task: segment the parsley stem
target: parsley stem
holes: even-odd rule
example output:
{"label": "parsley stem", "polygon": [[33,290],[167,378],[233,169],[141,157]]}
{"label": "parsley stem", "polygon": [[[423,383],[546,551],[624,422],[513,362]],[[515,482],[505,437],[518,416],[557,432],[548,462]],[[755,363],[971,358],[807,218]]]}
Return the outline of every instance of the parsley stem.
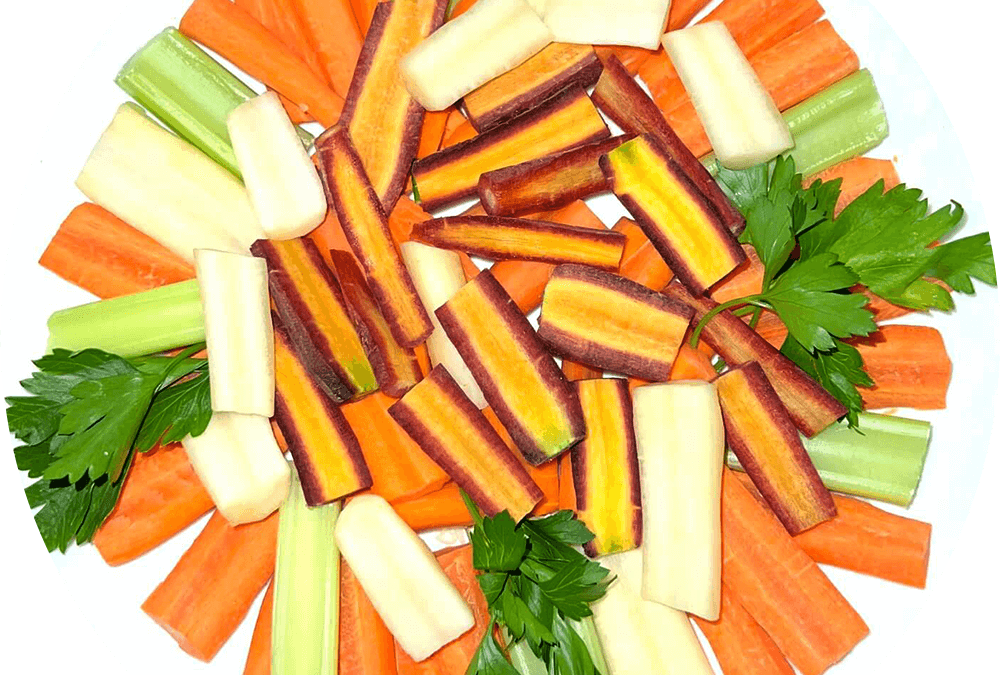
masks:
{"label": "parsley stem", "polygon": [[763,307],[758,305],[753,311],[753,315],[749,323],[749,328],[755,329],[762,315]]}
{"label": "parsley stem", "polygon": [[756,308],[752,306],[747,306],[734,310],[732,313],[736,316],[741,317],[752,313],[756,311]]}
{"label": "parsley stem", "polygon": [[722,312],[736,307],[740,307],[746,305],[757,304],[764,299],[763,295],[760,294],[734,299],[718,305],[707,313],[698,323],[692,333],[690,344],[692,348],[697,348],[701,333],[706,325],[716,316]]}

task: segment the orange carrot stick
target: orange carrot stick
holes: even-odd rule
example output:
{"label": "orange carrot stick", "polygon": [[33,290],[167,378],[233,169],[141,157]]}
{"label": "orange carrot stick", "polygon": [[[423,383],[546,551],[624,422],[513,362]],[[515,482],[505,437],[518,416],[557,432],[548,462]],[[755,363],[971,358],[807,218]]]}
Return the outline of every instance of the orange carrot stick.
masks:
{"label": "orange carrot stick", "polygon": [[769,635],[787,659],[805,675],[819,675],[843,658],[868,632],[867,625],[816,564],[792,539],[779,522],[741,483],[731,470],[725,469],[723,480],[723,584]]}
{"label": "orange carrot stick", "polygon": [[191,265],[146,235],[140,232],[101,207],[90,203],[84,203],[73,209],[63,222],[39,260],[39,264],[66,280],[102,298],[118,297],[193,278],[194,270]]}
{"label": "orange carrot stick", "polygon": [[537,466],[532,465],[524,460],[511,437],[492,409],[488,407],[483,410],[483,414],[500,437],[526,470],[531,478],[541,489],[543,493],[543,497],[530,514],[534,516],[546,514],[558,509],[559,493],[559,474],[557,462],[550,462]]}
{"label": "orange carrot stick", "polygon": [[472,547],[467,545],[438,552],[436,557],[446,575],[472,609],[475,620],[474,626],[457,639],[449,643],[429,658],[418,663],[413,661],[397,644],[396,651],[396,666],[398,675],[452,675],[465,673],[490,623],[490,615],[485,597],[479,586],[472,560]]}
{"label": "orange carrot stick", "polygon": [[345,100],[334,91],[282,42],[251,16],[228,0],[195,0],[180,22],[180,29],[183,34],[217,52],[247,73],[300,105],[325,126],[332,126],[338,121]]}
{"label": "orange carrot stick", "polygon": [[794,675],[794,671],[771,638],[733,596],[733,592],[723,585],[721,596],[721,608],[719,620],[711,622],[697,616],[693,618],[709,642],[725,675]]}
{"label": "orange carrot stick", "polygon": [[277,537],[278,518],[277,513],[260,522],[233,527],[217,511],[198,537],[166,578],[143,603],[142,609],[174,638],[184,651],[205,662],[210,661],[241,623],[253,601],[273,575]]}
{"label": "orange carrot stick", "polygon": [[429,111],[425,113],[417,154],[418,159],[425,157],[437,151],[441,146],[444,136],[447,122],[454,109],[447,109],[440,111]]}
{"label": "orange carrot stick", "polygon": [[307,64],[316,75],[325,80],[322,68],[317,58],[308,45],[302,24],[289,0],[235,0],[234,4],[246,12],[285,45],[290,51]]}
{"label": "orange carrot stick", "polygon": [[478,0],[458,0],[452,9],[449,19],[454,19],[464,13],[474,5]]}
{"label": "orange carrot stick", "polygon": [[[442,135],[441,144],[438,149],[446,148],[445,142],[452,133],[458,128],[468,123],[466,118],[456,106],[449,109],[449,113],[446,119],[445,127]],[[472,128],[470,123],[467,128]]]}
{"label": "orange carrot stick", "polygon": [[114,510],[93,537],[94,544],[107,564],[115,566],[131,561],[154,548],[184,529],[213,508],[213,503],[191,466],[180,443],[137,454]]}
{"label": "orange carrot stick", "polygon": [[672,0],[669,10],[667,25],[667,31],[676,30],[687,26],[696,15],[709,4],[713,0]]}
{"label": "orange carrot stick", "polygon": [[442,144],[442,149],[447,148],[475,137],[477,133],[471,123],[460,115],[456,119],[457,125],[448,130],[447,126]]}
{"label": "orange carrot stick", "polygon": [[358,27],[362,36],[366,34],[376,7],[380,0],[350,0],[350,5]]}
{"label": "orange carrot stick", "polygon": [[894,164],[891,160],[883,160],[860,156],[840,163],[808,178],[803,180],[803,184],[807,186],[818,180],[828,182],[838,178],[842,180],[840,195],[835,210],[835,214],[839,214],[844,208],[880,180],[884,181],[884,189],[888,190],[898,185],[900,180]]}
{"label": "orange carrot stick", "polygon": [[860,389],[866,409],[896,407],[905,407],[928,410],[945,409],[947,390],[951,380],[952,366],[940,332],[931,327],[902,325],[885,325],[868,337],[854,341],[862,357],[865,369],[875,383],[874,387]]}
{"label": "orange carrot stick", "polygon": [[713,381],[718,374],[712,364],[711,360],[707,355],[685,343],[680,348],[669,377],[670,381],[681,380],[696,380]]}
{"label": "orange carrot stick", "polygon": [[339,658],[338,675],[397,675],[395,645],[393,638],[346,562],[342,558],[340,568],[340,582],[341,586],[339,627]]}
{"label": "orange carrot stick", "polygon": [[667,285],[673,277],[673,273],[654,246],[636,222],[624,217],[616,223],[612,229],[626,235],[626,245],[619,269],[620,275],[653,290],[658,291]]}
{"label": "orange carrot stick", "polygon": [[274,583],[269,583],[262,602],[254,629],[243,675],[271,675],[271,647],[273,607]]}
{"label": "orange carrot stick", "polygon": [[362,34],[348,0],[273,0],[287,8],[299,24],[303,45],[310,58],[305,60],[312,65],[313,60],[334,91],[346,99],[361,48]]}
{"label": "orange carrot stick", "polygon": [[568,380],[573,381],[588,379],[594,379],[603,377],[603,371],[565,359],[562,362],[562,371]]}

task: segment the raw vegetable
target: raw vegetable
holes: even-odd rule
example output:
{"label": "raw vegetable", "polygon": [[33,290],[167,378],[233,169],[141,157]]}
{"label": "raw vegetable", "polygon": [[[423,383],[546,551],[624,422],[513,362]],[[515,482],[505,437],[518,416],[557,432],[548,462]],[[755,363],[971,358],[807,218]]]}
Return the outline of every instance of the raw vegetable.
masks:
{"label": "raw vegetable", "polygon": [[205,333],[198,282],[192,279],[132,294],[99,301],[54,312],[47,322],[49,333],[48,348],[74,350],[91,348],[104,350],[127,358],[150,354],[203,341]]}
{"label": "raw vegetable", "polygon": [[[401,77],[412,95],[427,111],[443,110],[482,85],[519,65],[538,52],[553,40],[548,28],[525,0],[479,0],[470,10],[448,22],[406,55],[399,65]],[[460,62],[461,68],[452,67]]]}
{"label": "raw vegetable", "polygon": [[191,466],[181,445],[174,443],[136,456],[114,508],[93,536],[93,543],[107,565],[115,566],[130,562],[164,542],[191,524],[213,508],[213,503]]}
{"label": "raw vegetable", "polygon": [[313,675],[336,669],[339,656],[340,554],[333,542],[335,528],[341,508],[339,502],[313,508],[307,503],[298,479],[294,471],[288,496],[280,508],[278,535],[274,574],[274,597],[271,654],[271,672],[275,675]]}
{"label": "raw vegetable", "polygon": [[[305,26],[294,4],[294,0],[234,0],[235,4],[249,14],[265,28],[282,42],[293,54],[306,63],[311,71],[329,85],[329,81],[315,52],[307,39]],[[297,104],[286,100],[290,106],[301,109]],[[355,44],[359,38],[354,39]]]}
{"label": "raw vegetable", "polygon": [[669,377],[670,381],[694,380],[713,381],[718,374],[709,357],[700,350],[693,348],[689,344],[684,344],[680,348]]}
{"label": "raw vegetable", "polygon": [[542,16],[552,32],[553,40],[568,43],[634,46],[652,50],[657,49],[666,24],[670,0],[546,0]]}
{"label": "raw vegetable", "polygon": [[621,259],[625,240],[624,235],[604,229],[598,230],[544,221],[492,216],[452,216],[427,221],[414,227],[412,239],[440,248],[463,251],[471,255],[494,260],[526,260],[553,264],[576,263],[613,271],[617,270]]}
{"label": "raw vegetable", "polygon": [[643,563],[643,553],[641,549],[609,556],[605,559],[616,579],[608,589],[606,597],[594,604],[594,617],[610,673],[619,675],[638,672],[679,673],[694,675],[711,675],[712,669],[687,616],[682,612],[642,598],[641,591]]}
{"label": "raw vegetable", "polygon": [[327,206],[323,187],[315,168],[274,92],[267,92],[240,105],[230,113],[227,119],[227,126],[232,145],[250,200],[266,238],[273,239],[289,239],[305,235],[321,223],[326,216]]}
{"label": "raw vegetable", "polygon": [[887,325],[879,328],[877,332],[855,343],[866,373],[870,376],[874,386],[860,390],[865,409],[899,407],[934,410],[945,408],[947,392],[952,373],[952,365],[940,332],[933,328],[921,326]]}
{"label": "raw vegetable", "polygon": [[327,83],[278,39],[244,11],[228,0],[195,0],[182,18],[179,27],[183,34],[215,51],[252,77],[262,82],[301,106],[323,126],[335,125],[339,118],[344,104],[344,98],[331,89]]}
{"label": "raw vegetable", "polygon": [[195,248],[207,248],[244,253],[252,242],[263,235],[244,188],[232,174],[213,162],[196,148],[156,124],[136,105],[128,103],[122,105],[94,148],[75,182],[88,198],[190,262]]}
{"label": "raw vegetable", "polygon": [[578,397],[536,335],[533,328],[488,270],[484,270],[435,312],[438,319],[475,378],[488,402],[526,459],[535,466],[551,459],[584,437],[583,418]]}
{"label": "raw vegetable", "polygon": [[566,359],[562,359],[561,368],[567,380],[572,382],[573,381],[602,378],[604,374],[602,370],[595,369],[585,365]]}
{"label": "raw vegetable", "polygon": [[[804,440],[805,446],[825,485],[832,490],[907,507],[912,504],[921,477],[929,446],[931,426],[928,422],[887,415],[861,413],[858,417],[857,432],[844,422],[832,426],[813,438]],[[740,468],[735,456],[730,452],[728,462],[732,468]]]}
{"label": "raw vegetable", "polygon": [[468,605],[447,577],[427,547],[382,498],[365,494],[350,501],[344,509],[336,526],[335,539],[344,557],[370,600],[402,649],[415,661],[422,661],[472,627],[475,620]]}
{"label": "raw vegetable", "polygon": [[662,257],[637,223],[627,218],[622,217],[614,226],[613,230],[620,232],[626,236],[626,245],[618,273],[623,277],[655,291],[663,289],[673,278],[673,274]]}
{"label": "raw vegetable", "polygon": [[292,455],[307,503],[311,506],[327,504],[346,495],[371,487],[373,481],[357,438],[341,411],[310,375],[296,356],[288,328],[276,319],[274,323],[274,364],[278,390],[275,396],[275,421]]}
{"label": "raw vegetable", "polygon": [[641,591],[644,599],[711,620],[719,616],[721,568],[720,494],[726,436],[716,387],[711,383],[693,381],[645,386],[634,389],[634,420],[643,503],[643,527]]}
{"label": "raw vegetable", "polygon": [[555,210],[578,200],[606,191],[607,181],[598,163],[600,157],[631,138],[627,136],[619,136],[550,156],[485,173],[480,177],[478,188],[479,199],[488,214],[495,216],[518,216],[545,210]]}
{"label": "raw vegetable", "polygon": [[274,585],[272,580],[265,592],[256,620],[243,675],[271,675],[271,647],[273,612]]}
{"label": "raw vegetable", "polygon": [[723,473],[722,521],[723,525],[723,584],[768,634],[786,657],[804,675],[819,675],[839,661],[868,634],[868,628],[862,619],[819,568],[794,542],[788,533],[757,499],[750,494],[730,470]]}
{"label": "raw vegetable", "polygon": [[202,531],[164,580],[142,604],[142,610],[173,637],[184,651],[202,661],[209,662],[241,624],[251,605],[273,574],[278,526],[277,513],[258,523],[232,527],[220,513],[215,513]]}
{"label": "raw vegetable", "polygon": [[601,72],[601,63],[592,47],[588,45],[574,45],[562,43],[552,43],[517,67],[491,80],[463,97],[462,108],[470,123],[479,133],[527,111],[574,83],[585,88],[593,86]]}
{"label": "raw vegetable", "polygon": [[396,675],[396,649],[393,637],[364,592],[347,563],[342,561],[340,565],[340,601],[339,614],[340,622],[338,675]]}
{"label": "raw vegetable", "polygon": [[102,298],[119,297],[194,278],[194,269],[190,264],[149,237],[130,226],[99,206],[89,203],[83,203],[73,209],[63,222],[39,259],[39,264],[69,282]]}
{"label": "raw vegetable", "polygon": [[434,331],[430,319],[421,302],[389,229],[387,216],[365,172],[360,158],[345,129],[341,128],[324,138],[318,152],[321,173],[328,194],[351,248],[362,267],[375,300],[386,319],[393,336],[402,347],[412,348],[422,343]]}
{"label": "raw vegetable", "polygon": [[550,513],[556,509],[558,499],[559,483],[559,475],[557,462],[548,462],[538,466],[533,466],[521,456],[513,440],[493,410],[487,406],[482,413],[504,443],[515,456],[531,478],[539,486],[544,496],[531,512],[530,516],[538,516]]}
{"label": "raw vegetable", "polygon": [[[453,481],[438,490],[417,498],[394,503],[394,508],[409,526],[419,532],[451,527],[467,527],[472,525],[473,521],[463,501],[461,489]],[[558,507],[558,479],[545,488],[545,497],[533,511],[532,516],[543,516],[553,513]],[[545,483],[540,479],[534,479],[541,488]]]}
{"label": "raw vegetable", "polygon": [[584,544],[584,550],[591,558],[638,548],[643,540],[642,513],[636,440],[632,422],[633,405],[626,380],[617,377],[576,381],[588,435],[568,453],[572,478],[577,516],[595,535],[594,539]]}
{"label": "raw vegetable", "polygon": [[265,259],[268,267],[270,294],[278,315],[287,329],[297,357],[315,382],[336,402],[363,396],[377,389],[376,378],[365,352],[359,330],[355,325],[336,279],[314,243],[307,238],[284,241],[257,241],[252,248],[254,255]]}
{"label": "raw vegetable", "polygon": [[346,98],[362,48],[363,29],[359,27],[350,4],[348,0],[282,0],[290,19],[298,19],[301,26],[306,48],[301,51],[311,53],[312,59],[319,63],[320,69],[335,92]]}
{"label": "raw vegetable", "polygon": [[443,141],[447,122],[454,108],[449,108],[442,111],[425,112],[416,155],[416,159],[421,159],[434,153],[440,148]]}
{"label": "raw vegetable", "polygon": [[795,427],[759,364],[751,362],[728,370],[716,382],[725,425],[727,440],[772,511],[791,534],[798,534],[835,517],[837,512],[832,498],[805,450]]}
{"label": "raw vegetable", "polygon": [[840,214],[844,208],[881,180],[885,190],[893,189],[901,182],[892,160],[885,160],[866,157],[856,157],[835,165],[823,171],[803,179],[803,185],[808,188],[817,181],[828,183],[840,178],[840,194],[833,212],[835,216]]}
{"label": "raw vegetable", "polygon": [[274,396],[275,378],[273,361],[274,347],[266,264],[263,260],[247,255],[200,249],[195,249],[195,264],[202,303],[208,359],[212,373],[210,390],[213,411],[270,417],[274,414]]}
{"label": "raw vegetable", "polygon": [[65,551],[72,541],[82,544],[90,540],[115,506],[135,450],[146,452],[158,444],[175,442],[183,436],[203,432],[212,414],[209,403],[206,361],[189,357],[199,346],[171,358],[139,358],[129,360],[93,349],[73,353],[60,349],[33,362],[38,370],[20,384],[31,396],[7,397],[7,420],[11,433],[25,445],[15,448],[14,455],[18,468],[37,480],[24,490],[30,507],[37,510],[34,519],[47,549]]}
{"label": "raw vegetable", "polygon": [[[710,22],[667,34],[663,39],[663,44],[681,78],[722,166],[738,169],[746,168],[771,159],[794,145],[787,123],[781,118],[778,108],[724,24],[720,22]],[[741,92],[739,96],[732,96],[735,91]]]}
{"label": "raw vegetable", "polygon": [[366,34],[377,4],[379,4],[378,0],[350,0],[350,4],[362,35]]}
{"label": "raw vegetable", "polygon": [[549,99],[538,107],[472,138],[415,162],[413,166],[413,177],[423,208],[433,211],[475,195],[481,175],[490,171],[536,159],[608,138],[610,133],[604,121],[581,87],[574,85]]}
{"label": "raw vegetable", "polygon": [[288,492],[290,476],[289,468],[275,440],[268,417],[230,413],[214,413],[204,432],[196,437],[186,436],[182,443],[193,468],[221,514],[230,524],[237,525],[259,521],[273,513],[281,504]]}
{"label": "raw vegetable", "polygon": [[[406,89],[399,68],[401,59],[443,24],[448,0],[405,0],[376,7],[359,59],[340,123],[345,126],[384,210],[389,213],[407,185],[410,166],[417,153],[424,111]],[[322,148],[322,136],[317,143]]]}
{"label": "raw vegetable", "polygon": [[637,221],[679,280],[695,294],[700,295],[738,266],[746,257],[724,221],[682,169],[652,136],[641,136],[626,143],[601,158],[600,165],[613,191]]}
{"label": "raw vegetable", "polygon": [[490,516],[505,511],[519,520],[531,511],[542,497],[541,491],[473,403],[469,400],[444,368],[438,365],[429,375],[389,409],[390,415],[417,443]]}
{"label": "raw vegetable", "polygon": [[669,298],[616,275],[579,265],[560,265],[546,286],[539,323],[538,335],[553,354],[612,372],[657,381],[664,381],[668,378],[679,347],[683,342],[692,314],[691,309]]}

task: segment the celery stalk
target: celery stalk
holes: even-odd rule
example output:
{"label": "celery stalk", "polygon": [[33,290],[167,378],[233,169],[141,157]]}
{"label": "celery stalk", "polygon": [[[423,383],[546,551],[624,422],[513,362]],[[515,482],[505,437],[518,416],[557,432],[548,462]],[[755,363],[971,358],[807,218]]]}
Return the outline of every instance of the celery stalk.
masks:
{"label": "celery stalk", "polygon": [[[864,153],[879,145],[888,136],[888,125],[883,105],[870,71],[864,69],[845,78],[803,102],[787,110],[783,114],[795,141],[795,147],[786,154],[794,158],[797,171],[803,175],[808,176]],[[714,176],[716,170],[715,154],[709,154],[701,160]]]}
{"label": "celery stalk", "polygon": [[334,532],[340,509],[339,503],[312,508],[307,506],[298,476],[293,469],[289,494],[279,512],[279,530],[274,581],[274,602],[272,632],[272,675],[314,675],[337,672],[338,660],[340,572],[340,553],[335,543]]}
{"label": "celery stalk", "polygon": [[[537,656],[533,652],[531,648],[523,639],[508,647],[508,653],[511,664],[521,675],[548,675],[548,671],[543,661]],[[504,630],[504,638],[509,645],[509,635]]]}
{"label": "celery stalk", "polygon": [[[241,104],[256,96],[255,92],[237,78],[197,45],[171,26],[161,32],[129,59],[114,79],[119,86],[158,118],[166,126],[198,148],[237,177],[241,175],[231,143],[226,123],[229,113]],[[313,137],[302,129],[297,129],[307,147]]]}
{"label": "celery stalk", "polygon": [[[928,422],[881,414],[863,413],[859,415],[860,433],[850,429],[846,422],[835,424],[811,439],[802,440],[824,483],[831,490],[908,507],[913,501],[922,473],[929,445],[931,426]],[[733,469],[741,469],[735,456],[730,449],[726,460]]]}
{"label": "celery stalk", "polygon": [[[503,638],[508,647],[508,653],[511,663],[521,675],[548,675],[547,669],[543,661],[535,655],[525,640],[521,640],[510,646],[510,634],[504,629]],[[582,639],[587,647],[593,663],[601,675],[610,675],[593,617],[578,620],[566,619],[570,625]]]}
{"label": "celery stalk", "polygon": [[609,669],[606,662],[602,645],[596,629],[593,616],[588,616],[581,620],[569,620],[569,623],[583,640],[587,647],[590,654],[591,658],[599,673],[603,675],[610,675]]}
{"label": "celery stalk", "polygon": [[48,347],[50,351],[57,348],[72,350],[95,348],[125,357],[140,356],[202,342],[205,336],[198,280],[189,280],[134,294],[95,302],[54,312],[48,321],[49,337]]}

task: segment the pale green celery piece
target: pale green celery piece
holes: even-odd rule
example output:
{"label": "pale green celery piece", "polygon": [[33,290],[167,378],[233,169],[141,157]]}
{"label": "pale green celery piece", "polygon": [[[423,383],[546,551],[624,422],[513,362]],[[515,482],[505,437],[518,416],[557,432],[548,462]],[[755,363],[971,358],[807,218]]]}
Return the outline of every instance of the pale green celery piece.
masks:
{"label": "pale green celery piece", "polygon": [[[845,420],[830,427],[811,439],[803,439],[805,447],[824,483],[830,490],[907,507],[912,503],[922,474],[930,442],[931,426],[929,422],[888,415],[861,413],[859,417],[859,432],[851,430]],[[730,449],[726,460],[731,468],[741,469],[738,461]]]}
{"label": "pale green celery piece", "polygon": [[[123,90],[148,109],[166,126],[201,150],[237,177],[241,176],[227,130],[226,119],[233,109],[257,94],[197,45],[170,26],[160,33],[128,60],[114,80]],[[314,138],[309,133],[299,129],[304,144],[308,147]]]}
{"label": "pale green celery piece", "polygon": [[[845,78],[803,102],[782,113],[795,140],[795,147],[786,154],[794,158],[797,171],[805,176],[812,175],[841,162],[863,154],[877,146],[888,136],[888,124],[883,105],[870,71],[863,69]],[[701,160],[714,176],[716,169],[715,154],[710,154]]]}
{"label": "pale green celery piece", "polygon": [[334,531],[340,511],[340,503],[310,508],[306,503],[298,476],[293,466],[291,484],[288,495],[279,512],[279,529],[274,580],[274,596],[272,634],[272,675],[317,675],[337,672],[338,659],[340,585],[340,555],[334,539]]}
{"label": "pale green celery piece", "polygon": [[[510,658],[511,665],[522,675],[548,675],[547,669],[543,661],[535,655],[528,644],[525,640],[520,640],[508,648],[508,654]],[[504,638],[509,644],[509,637],[506,631],[504,631]],[[601,671],[606,674],[607,671]]]}
{"label": "pale green celery piece", "polygon": [[[582,639],[586,645],[594,664],[601,675],[610,675],[602,646],[595,627],[593,617],[587,617],[579,621],[567,619],[570,625]],[[521,675],[549,675],[544,662],[535,655],[526,641],[522,640],[507,648],[511,663]],[[509,634],[505,629],[503,634],[505,642],[509,644]]]}
{"label": "pale green celery piece", "polygon": [[594,664],[602,675],[610,675],[599,636],[598,635],[594,621],[593,616],[588,616],[581,620],[569,620],[570,624],[583,640],[587,646]]}
{"label": "pale green celery piece", "polygon": [[118,298],[108,299],[58,311],[52,314],[48,321],[49,336],[48,349],[62,348],[74,351],[90,348],[98,349],[124,357],[142,356],[203,342],[205,338],[201,299],[197,280],[189,280]]}

